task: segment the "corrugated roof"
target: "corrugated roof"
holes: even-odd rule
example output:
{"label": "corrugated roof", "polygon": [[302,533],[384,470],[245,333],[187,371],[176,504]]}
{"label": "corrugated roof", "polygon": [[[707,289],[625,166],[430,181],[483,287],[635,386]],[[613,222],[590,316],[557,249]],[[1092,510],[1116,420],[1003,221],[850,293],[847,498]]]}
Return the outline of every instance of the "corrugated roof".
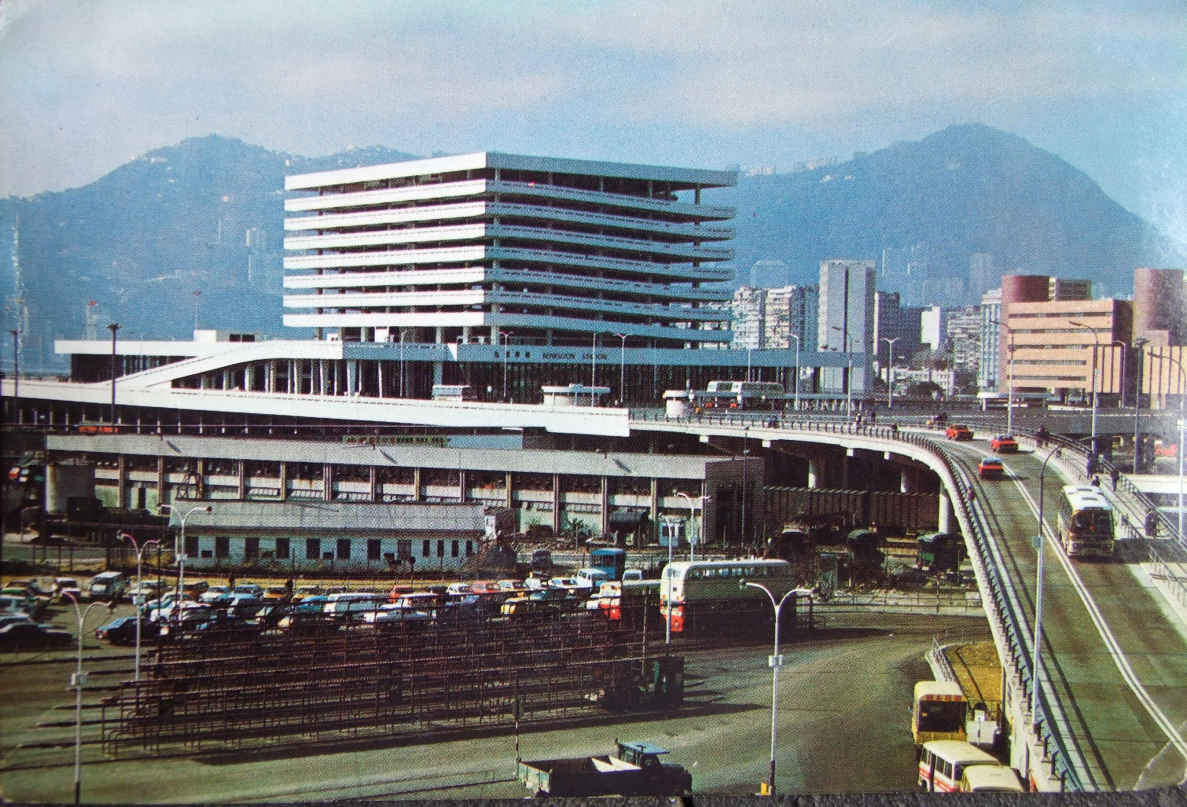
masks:
{"label": "corrugated roof", "polygon": [[484,506],[476,503],[383,503],[325,502],[309,500],[290,500],[282,502],[229,500],[198,501],[178,500],[173,505],[176,512],[187,513],[194,507],[213,506],[210,513],[200,509],[189,514],[186,520],[186,531],[207,534],[216,531],[234,532],[265,529],[272,530],[313,532],[339,532],[346,530],[361,532],[382,532],[386,534],[469,533],[480,536],[485,532]]}

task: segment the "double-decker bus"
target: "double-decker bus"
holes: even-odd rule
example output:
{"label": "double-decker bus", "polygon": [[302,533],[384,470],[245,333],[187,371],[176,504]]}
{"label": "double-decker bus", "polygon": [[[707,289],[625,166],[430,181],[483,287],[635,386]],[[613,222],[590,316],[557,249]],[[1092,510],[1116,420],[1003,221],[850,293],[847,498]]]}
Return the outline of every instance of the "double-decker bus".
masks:
{"label": "double-decker bus", "polygon": [[1114,529],[1111,505],[1099,489],[1093,486],[1065,486],[1062,490],[1062,499],[1058,519],[1058,535],[1064,551],[1070,558],[1087,557],[1112,558],[1114,550]]}
{"label": "double-decker bus", "polygon": [[713,380],[708,383],[705,393],[697,396],[704,399],[707,406],[720,408],[739,409],[775,409],[781,407],[787,398],[782,384],[775,382]]}
{"label": "double-decker bus", "polygon": [[[672,632],[704,633],[718,630],[745,631],[748,627],[769,626],[773,617],[773,610],[767,596],[760,589],[740,585],[743,580],[766,586],[777,602],[789,591],[796,588],[792,564],[780,559],[747,558],[731,560],[677,561],[665,566],[659,584],[660,612],[666,621],[670,614]],[[782,618],[788,626],[795,623],[795,597],[784,606]],[[803,590],[803,596],[812,596],[811,590]]]}

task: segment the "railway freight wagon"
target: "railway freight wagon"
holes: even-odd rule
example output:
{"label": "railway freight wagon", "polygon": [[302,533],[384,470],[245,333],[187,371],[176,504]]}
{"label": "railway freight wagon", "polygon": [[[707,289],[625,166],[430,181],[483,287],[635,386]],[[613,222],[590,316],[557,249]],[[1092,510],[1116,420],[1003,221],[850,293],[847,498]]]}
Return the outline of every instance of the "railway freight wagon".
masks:
{"label": "railway freight wagon", "polygon": [[[671,633],[700,634],[748,634],[771,630],[774,610],[765,588],[777,603],[788,593],[796,589],[792,565],[785,560],[754,558],[731,560],[687,561],[674,562],[665,567],[659,585],[660,613],[666,623],[669,619]],[[790,598],[781,612],[781,631],[792,628],[798,623],[797,599],[807,599],[810,607],[812,591],[803,588]]]}

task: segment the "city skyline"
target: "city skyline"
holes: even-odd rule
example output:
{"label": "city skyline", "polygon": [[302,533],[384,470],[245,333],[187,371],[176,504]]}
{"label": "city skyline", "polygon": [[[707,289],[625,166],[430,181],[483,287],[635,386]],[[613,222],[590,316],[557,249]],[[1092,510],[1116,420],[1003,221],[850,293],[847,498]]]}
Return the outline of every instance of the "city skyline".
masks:
{"label": "city skyline", "polygon": [[479,2],[436,10],[406,5],[358,3],[345,12],[314,4],[280,6],[264,0],[167,10],[131,0],[52,5],[15,1],[0,8],[0,114],[13,123],[0,136],[0,194],[21,196],[85,185],[117,166],[165,144],[213,132],[310,157],[374,143],[425,155],[486,149],[715,168],[787,172],[802,162],[882,148],[960,122],[979,122],[1014,132],[1084,170],[1112,197],[1177,240],[1186,241],[1183,220],[1187,146],[1167,133],[1181,131],[1187,114],[1181,8],[1166,4],[976,8],[944,3],[816,8],[767,5],[720,9],[693,3],[598,3],[576,10],[550,3],[507,8]]}

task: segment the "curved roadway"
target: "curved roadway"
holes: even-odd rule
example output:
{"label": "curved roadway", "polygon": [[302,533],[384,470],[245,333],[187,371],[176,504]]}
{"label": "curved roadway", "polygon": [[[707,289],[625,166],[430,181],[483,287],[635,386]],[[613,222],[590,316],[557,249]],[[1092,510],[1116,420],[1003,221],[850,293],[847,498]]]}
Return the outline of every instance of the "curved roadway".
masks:
{"label": "curved roadway", "polygon": [[[1187,637],[1182,618],[1170,612],[1165,598],[1157,591],[1139,562],[1070,561],[1054,541],[1061,485],[1083,479],[1062,480],[1054,462],[1045,473],[1043,515],[1046,524],[1042,659],[1044,698],[1063,724],[1061,734],[1077,747],[1084,760],[1085,789],[1126,790],[1181,783],[1187,771],[1187,745],[1183,741],[1187,719]],[[997,538],[1003,560],[1033,627],[1038,558],[1032,541],[1037,531],[1041,460],[1047,455],[1023,452],[1003,459],[1008,473],[1004,480],[982,482],[978,486],[992,535]],[[975,477],[977,461],[989,453],[980,440],[969,444],[949,445],[949,453]],[[1120,541],[1119,559],[1140,556]]]}

